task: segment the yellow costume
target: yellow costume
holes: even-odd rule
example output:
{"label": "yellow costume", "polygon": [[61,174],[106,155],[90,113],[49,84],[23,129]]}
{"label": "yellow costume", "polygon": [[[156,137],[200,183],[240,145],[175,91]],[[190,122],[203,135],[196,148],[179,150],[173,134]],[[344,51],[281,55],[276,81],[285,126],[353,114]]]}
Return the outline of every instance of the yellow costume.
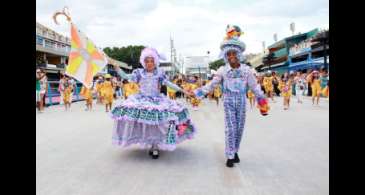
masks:
{"label": "yellow costume", "polygon": [[[97,96],[97,102],[101,101],[102,101],[102,95],[101,91],[102,87],[102,83],[97,82],[95,85],[95,89]],[[101,103],[103,102],[99,102]]]}
{"label": "yellow costume", "polygon": [[263,81],[264,87],[266,92],[273,92],[273,86],[272,81],[273,83],[273,77],[271,76],[269,77],[264,77]]}
{"label": "yellow costume", "polygon": [[114,102],[113,101],[114,97],[113,98],[114,91],[111,81],[104,81],[103,85],[102,86],[102,94],[104,99],[104,103],[106,104],[110,104]]}
{"label": "yellow costume", "polygon": [[102,83],[96,83],[95,87],[96,91],[100,97],[101,93],[100,95],[102,84]]}
{"label": "yellow costume", "polygon": [[125,94],[126,99],[127,98],[131,95],[138,93],[139,89],[139,88],[138,84],[133,82],[130,82],[123,85],[123,90]]}
{"label": "yellow costume", "polygon": [[[181,85],[182,89],[186,91],[189,91],[189,84],[187,82],[183,81]],[[189,96],[185,96],[186,100],[189,101],[190,101],[191,98]]]}
{"label": "yellow costume", "polygon": [[321,91],[320,80],[318,79],[314,79],[312,83],[311,82],[312,93],[312,97],[315,97],[321,94],[322,90]]}
{"label": "yellow costume", "polygon": [[167,92],[170,99],[171,97],[171,99],[175,97],[176,95],[176,91],[173,89],[167,86]]}
{"label": "yellow costume", "polygon": [[86,101],[87,104],[92,104],[93,98],[92,94],[92,90],[87,88],[84,86],[83,86],[80,92],[80,95],[84,97]]}
{"label": "yellow costume", "polygon": [[326,87],[322,89],[322,94],[324,97],[328,97],[329,95],[329,89],[327,85]]}
{"label": "yellow costume", "polygon": [[70,100],[72,92],[72,86],[69,86],[65,88],[63,96],[63,100],[65,104],[67,103],[71,103]]}
{"label": "yellow costume", "polygon": [[[193,91],[198,88],[199,88],[199,87],[198,83],[189,83],[188,85],[188,89],[189,91]],[[201,101],[200,99],[196,98],[191,98],[191,101],[192,105],[198,107]]]}
{"label": "yellow costume", "polygon": [[255,97],[254,93],[250,90],[248,90],[247,94],[249,99],[253,99]]}
{"label": "yellow costume", "polygon": [[213,96],[216,98],[220,98],[222,94],[220,86],[218,86],[214,89],[213,94]]}
{"label": "yellow costume", "polygon": [[279,89],[281,89],[281,93],[282,97],[291,97],[292,91],[291,86],[291,82],[289,81],[285,82],[281,82],[281,86],[280,84],[281,88]]}
{"label": "yellow costume", "polygon": [[[176,90],[173,89],[167,86],[167,93],[169,98],[174,99],[176,98]],[[176,78],[173,82],[175,85],[177,82]]]}

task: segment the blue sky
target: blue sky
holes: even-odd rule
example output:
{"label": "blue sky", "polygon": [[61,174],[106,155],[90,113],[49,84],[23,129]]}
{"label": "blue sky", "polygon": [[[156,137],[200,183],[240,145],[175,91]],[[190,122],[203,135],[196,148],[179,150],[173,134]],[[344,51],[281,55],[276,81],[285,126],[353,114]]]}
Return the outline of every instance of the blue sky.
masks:
{"label": "blue sky", "polygon": [[216,59],[219,52],[219,45],[225,35],[225,28],[227,24],[234,24],[240,26],[244,33],[241,38],[247,45],[246,53],[256,53],[262,51],[262,40],[267,46],[273,43],[273,34],[277,32],[279,40],[292,34],[288,25],[295,21],[296,32],[306,32],[315,28],[329,28],[329,0],[232,0],[228,1],[216,0],[132,0],[60,0],[56,1],[44,0],[36,0],[36,17],[37,21],[62,34],[69,36],[69,26],[64,18],[59,19],[61,25],[54,24],[51,17],[55,11],[60,10],[66,5],[69,7],[73,21],[98,47],[116,46],[120,47],[132,44],[149,46],[153,46],[169,57],[169,38],[172,34],[178,55],[186,56],[193,55],[205,55],[207,51],[211,51],[211,58]]}

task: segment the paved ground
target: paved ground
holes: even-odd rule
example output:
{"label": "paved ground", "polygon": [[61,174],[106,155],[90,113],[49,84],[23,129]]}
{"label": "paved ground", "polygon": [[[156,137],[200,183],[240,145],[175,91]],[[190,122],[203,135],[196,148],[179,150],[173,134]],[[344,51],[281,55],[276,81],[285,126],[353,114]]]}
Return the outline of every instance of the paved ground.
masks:
{"label": "paved ground", "polygon": [[199,131],[195,139],[181,143],[175,151],[162,153],[158,160],[153,160],[147,155],[147,151],[140,150],[136,147],[124,149],[111,145],[111,131],[113,123],[104,110],[103,106],[97,105],[94,111],[88,112],[84,111],[84,102],[79,102],[72,105],[71,111],[65,112],[62,106],[54,106],[47,109],[45,113],[37,114],[36,119],[37,124],[36,141],[37,159],[36,166],[36,186],[38,195],[111,195],[146,194],[151,195],[202,194],[289,195],[324,195],[329,193],[329,121],[328,101],[322,101],[319,107],[311,105],[311,101],[307,98],[303,105],[293,101],[291,109],[287,111],[282,110],[282,100],[277,98],[278,102],[271,105],[272,109],[269,116],[262,117],[256,109],[247,111],[246,129],[239,154],[241,158],[241,163],[230,169],[225,167],[224,146],[224,129],[223,108],[221,104],[218,108],[213,102],[204,101],[199,111],[191,111],[192,117]]}

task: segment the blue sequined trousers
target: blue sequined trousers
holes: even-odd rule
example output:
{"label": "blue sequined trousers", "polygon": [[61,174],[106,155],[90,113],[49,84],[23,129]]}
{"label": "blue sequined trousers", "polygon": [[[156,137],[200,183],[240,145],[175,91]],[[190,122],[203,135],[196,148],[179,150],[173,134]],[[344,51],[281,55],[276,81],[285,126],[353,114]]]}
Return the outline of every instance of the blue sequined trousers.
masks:
{"label": "blue sequined trousers", "polygon": [[246,109],[245,104],[246,96],[241,94],[235,93],[236,94],[229,93],[225,93],[223,99],[224,108],[225,114],[225,150],[225,154],[228,159],[234,159],[234,154],[238,152],[244,128],[245,120]]}

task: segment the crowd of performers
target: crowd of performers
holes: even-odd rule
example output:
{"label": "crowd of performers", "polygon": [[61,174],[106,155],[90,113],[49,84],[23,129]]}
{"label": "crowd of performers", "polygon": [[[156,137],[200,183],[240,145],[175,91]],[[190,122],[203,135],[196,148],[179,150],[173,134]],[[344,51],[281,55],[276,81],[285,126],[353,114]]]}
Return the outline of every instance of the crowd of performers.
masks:
{"label": "crowd of performers", "polygon": [[[92,111],[94,99],[96,99],[96,104],[104,104],[106,113],[110,111],[114,101],[119,99],[126,100],[129,96],[139,93],[140,87],[138,83],[119,77],[114,77],[109,74],[105,74],[96,77],[91,89],[84,86],[83,85],[79,91],[79,95],[85,99],[86,111]],[[192,91],[211,82],[212,77],[206,80],[201,79],[199,76],[195,75],[189,76],[181,75],[177,75],[169,79],[170,82],[187,91]],[[75,95],[76,87],[74,79],[66,75],[62,74],[59,83],[58,91],[61,93],[61,104],[65,106],[65,110],[69,110],[72,102],[72,96]],[[160,92],[175,101],[178,98],[185,98],[187,102],[192,105],[193,110],[198,110],[201,100],[197,98],[193,98],[185,95],[180,91],[165,85],[161,85]],[[221,87],[217,86],[215,90],[208,94],[206,97],[217,102],[217,106],[219,103],[219,98],[221,98]]]}
{"label": "crowd of performers", "polygon": [[[276,103],[275,97],[283,97],[283,106],[284,110],[289,109],[291,97],[294,96],[297,103],[303,103],[303,96],[312,96],[312,105],[319,105],[320,98],[329,98],[329,76],[326,69],[319,70],[297,71],[284,72],[281,76],[274,71],[269,71],[262,73],[258,73],[254,72],[257,81],[265,95],[274,103]],[[96,99],[96,104],[105,104],[105,111],[108,112],[112,109],[113,102],[119,98],[125,100],[130,96],[139,92],[139,87],[138,83],[129,81],[120,77],[113,77],[109,74],[97,77],[94,82],[93,86],[90,90],[83,85],[79,93],[85,100],[86,110],[91,112],[93,105],[93,99]],[[214,74],[205,81],[197,75],[186,76],[184,75],[176,75],[168,80],[186,91],[193,91],[198,88],[207,85],[212,81]],[[61,101],[67,111],[70,108],[76,85],[73,79],[65,75],[61,75],[58,89],[61,95]],[[159,91],[164,94],[170,99],[175,100],[178,98],[185,98],[187,103],[191,103],[193,111],[198,109],[201,103],[201,99],[194,97],[187,96],[183,93],[168,86],[163,85]],[[219,101],[222,97],[222,86],[218,85],[214,90],[208,93],[205,97],[219,105]],[[255,96],[251,89],[247,89],[246,96],[249,101],[251,110],[256,106]]]}
{"label": "crowd of performers", "polygon": [[[275,96],[279,96],[283,97],[283,104],[284,110],[289,109],[291,97],[295,96],[297,103],[303,103],[303,96],[312,96],[312,105],[319,105],[319,101],[321,97],[325,98],[329,98],[329,75],[327,69],[322,68],[319,70],[295,71],[286,72],[280,76],[276,72],[268,71],[265,73],[258,73],[256,76],[258,82],[268,98],[275,102]],[[249,91],[248,97],[250,98],[250,104],[253,96]]]}

